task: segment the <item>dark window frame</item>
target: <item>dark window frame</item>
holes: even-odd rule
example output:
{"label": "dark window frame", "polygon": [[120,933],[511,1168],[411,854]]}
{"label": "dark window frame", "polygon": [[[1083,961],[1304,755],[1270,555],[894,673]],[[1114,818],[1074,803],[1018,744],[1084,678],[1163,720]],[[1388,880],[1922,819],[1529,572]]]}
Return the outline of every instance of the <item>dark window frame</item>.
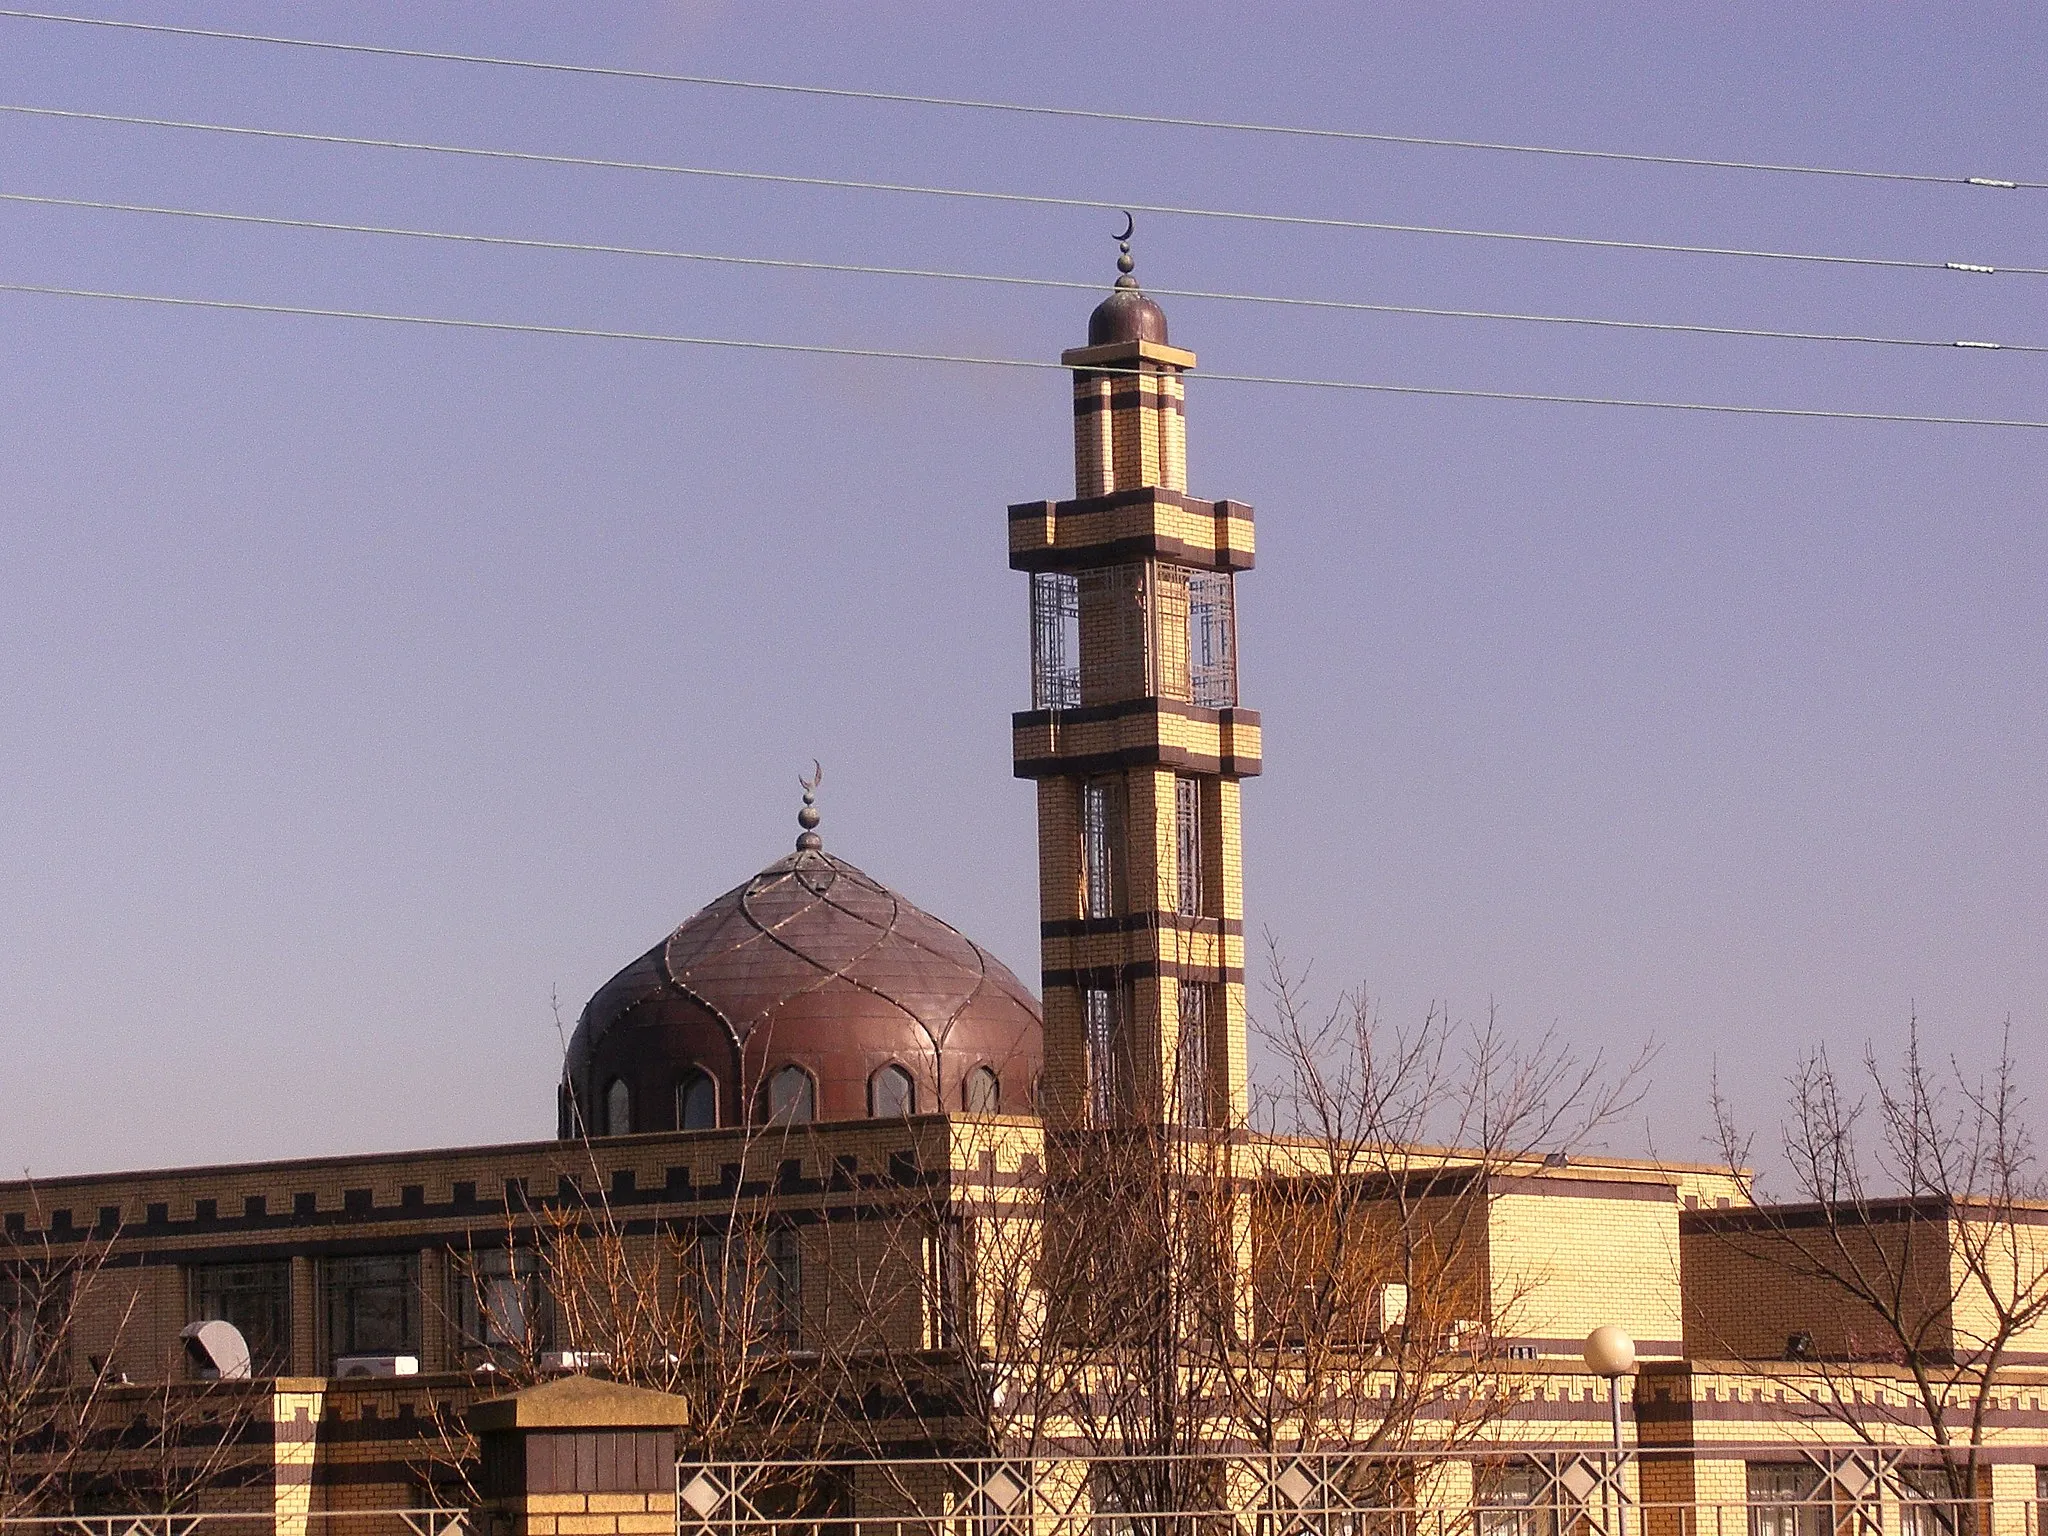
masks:
{"label": "dark window frame", "polygon": [[[323,1355],[329,1367],[339,1358],[353,1355],[420,1354],[422,1319],[418,1252],[409,1251],[325,1259],[321,1268]],[[395,1303],[396,1316],[378,1319],[376,1307]]]}
{"label": "dark window frame", "polygon": [[[289,1373],[292,1337],[292,1304],[289,1260],[198,1263],[187,1270],[188,1321],[197,1322],[217,1319],[235,1325],[249,1348],[252,1374],[260,1378]],[[235,1283],[235,1277],[245,1277],[258,1283]]]}
{"label": "dark window frame", "polygon": [[[869,1118],[903,1118],[917,1114],[917,1088],[915,1076],[902,1063],[893,1061],[883,1065],[870,1074],[868,1084]],[[884,1104],[884,1092],[900,1093],[900,1104]]]}
{"label": "dark window frame", "polygon": [[[675,1094],[676,1127],[681,1130],[716,1129],[719,1123],[719,1094],[717,1077],[701,1065],[692,1064],[678,1079]],[[708,1093],[710,1114],[708,1119],[699,1124],[691,1124],[692,1104],[700,1089]]]}
{"label": "dark window frame", "polygon": [[[764,1123],[774,1125],[803,1125],[815,1123],[818,1111],[818,1086],[816,1077],[806,1068],[797,1063],[785,1063],[768,1076],[760,1091],[760,1113]],[[779,1085],[795,1083],[801,1080],[802,1095],[787,1103],[788,1114],[778,1105]]]}
{"label": "dark window frame", "polygon": [[[1000,1114],[1002,1091],[1000,1074],[988,1063],[980,1063],[969,1070],[962,1080],[962,1111],[971,1114]],[[985,1103],[977,1103],[976,1085],[980,1081],[989,1085]]]}
{"label": "dark window frame", "polygon": [[632,1086],[624,1076],[613,1076],[607,1084],[603,1094],[604,1132],[607,1136],[633,1135],[634,1109]]}

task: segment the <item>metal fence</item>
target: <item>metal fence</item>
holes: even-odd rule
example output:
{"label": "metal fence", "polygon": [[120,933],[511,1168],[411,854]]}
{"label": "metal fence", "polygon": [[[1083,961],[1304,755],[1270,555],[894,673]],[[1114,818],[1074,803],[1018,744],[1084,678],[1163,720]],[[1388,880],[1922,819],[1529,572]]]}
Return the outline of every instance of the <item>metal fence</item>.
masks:
{"label": "metal fence", "polygon": [[279,1510],[100,1514],[96,1513],[0,1518],[0,1536],[470,1536],[471,1512],[458,1508],[424,1507],[416,1508],[284,1512]]}
{"label": "metal fence", "polygon": [[1560,1451],[1477,1455],[1196,1455],[1143,1458],[1045,1457],[681,1464],[677,1482],[677,1536],[2048,1536],[2039,1499],[1952,1501],[1919,1497],[1885,1484],[1861,1498],[1646,1501],[1636,1498],[1631,1461],[1594,1452]]}

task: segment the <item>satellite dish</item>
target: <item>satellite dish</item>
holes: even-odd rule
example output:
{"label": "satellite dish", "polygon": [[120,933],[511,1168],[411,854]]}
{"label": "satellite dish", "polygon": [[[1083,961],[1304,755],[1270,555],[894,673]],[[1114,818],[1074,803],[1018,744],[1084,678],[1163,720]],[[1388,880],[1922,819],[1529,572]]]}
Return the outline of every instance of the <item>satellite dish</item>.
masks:
{"label": "satellite dish", "polygon": [[214,1319],[193,1323],[181,1330],[180,1337],[184,1343],[187,1359],[202,1379],[231,1380],[246,1380],[252,1377],[250,1349],[238,1327],[223,1320]]}

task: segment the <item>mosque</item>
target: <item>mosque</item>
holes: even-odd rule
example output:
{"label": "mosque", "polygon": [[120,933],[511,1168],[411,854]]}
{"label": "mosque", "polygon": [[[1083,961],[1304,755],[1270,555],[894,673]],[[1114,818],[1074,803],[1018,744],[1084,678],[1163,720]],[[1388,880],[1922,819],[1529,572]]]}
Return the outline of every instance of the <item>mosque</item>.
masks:
{"label": "mosque", "polygon": [[[1036,993],[973,940],[833,852],[807,789],[794,848],[690,916],[592,993],[568,1046],[549,1137],[481,1146],[0,1183],[0,1334],[17,1427],[29,1397],[116,1405],[124,1430],[15,1509],[109,1500],[150,1456],[179,1463],[186,1505],[253,1510],[297,1531],[335,1511],[456,1510],[505,1487],[490,1435],[577,1431],[603,1449],[630,1422],[639,1450],[544,1474],[590,1525],[527,1523],[538,1536],[729,1523],[741,1463],[791,1452],[851,1454],[804,1428],[825,1411],[808,1381],[825,1369],[919,1371],[924,1388],[861,1395],[862,1414],[927,1399],[902,1455],[1013,1458],[972,1484],[985,1515],[1056,1445],[1082,1459],[1116,1453],[1079,1406],[1017,1453],[1018,1415],[991,1416],[1017,1366],[971,1405],[928,1384],[983,1379],[1000,1291],[1020,1318],[1047,1315],[1031,1286],[1103,1290],[1110,1268],[1035,1260],[995,1283],[991,1243],[960,1234],[1053,1222],[1042,1202],[1099,1137],[1228,1149],[1231,1188],[1276,1179],[1286,1197],[1229,1204],[1204,1282],[1255,1336],[1293,1303],[1262,1291],[1328,1178],[1299,1147],[1250,1162],[1240,790],[1261,769],[1260,720],[1237,696],[1235,581],[1254,567],[1253,509],[1188,491],[1185,378],[1197,365],[1137,283],[1126,245],[1117,282],[1072,350],[1075,494],[1008,507],[1010,565],[1027,576],[1032,698],[1013,718],[1015,773],[1037,785],[1041,961]],[[1383,1450],[1407,1355],[1432,1326],[1440,1392],[1410,1410],[1401,1445],[1433,1444],[1432,1471],[1376,1495],[1478,1521],[1474,1536],[1625,1535],[1631,1508],[1672,1536],[1738,1521],[1748,1536],[1819,1536],[1826,1522],[1883,1536],[1960,1536],[1964,1524],[2036,1536],[2048,1470],[2048,1328],[2035,1328],[1996,1381],[1994,1422],[1970,1465],[1984,1504],[1915,1522],[1914,1475],[1936,1438],[1914,1408],[1913,1362],[1860,1355],[1838,1299],[1730,1234],[1766,1232],[1726,1169],[1572,1154],[1498,1161],[1397,1148],[1357,1219],[1384,1226],[1414,1159],[1433,1158],[1427,1195],[1476,1223],[1452,1309],[1430,1324],[1423,1278],[1372,1279],[1348,1353],[1356,1445]],[[1116,1195],[1071,1226],[1066,1252],[1111,1251],[1147,1226],[1137,1200]],[[560,1418],[610,1377],[675,1404]],[[655,1528],[598,1513],[605,1480],[647,1492]],[[1585,1345],[1596,1328],[1625,1330],[1634,1362],[1604,1371]],[[1256,1496],[1307,1510],[1299,1453]],[[714,1357],[741,1412],[721,1414],[701,1385]],[[1319,1505],[1284,1529],[1368,1529]],[[209,1461],[205,1426],[231,1424],[235,1453]],[[1317,1471],[1326,1500],[1358,1488]],[[1218,1443],[1259,1440],[1235,1418]],[[1954,1316],[1943,1359],[1965,1353]],[[173,1403],[200,1405],[171,1435]]]}

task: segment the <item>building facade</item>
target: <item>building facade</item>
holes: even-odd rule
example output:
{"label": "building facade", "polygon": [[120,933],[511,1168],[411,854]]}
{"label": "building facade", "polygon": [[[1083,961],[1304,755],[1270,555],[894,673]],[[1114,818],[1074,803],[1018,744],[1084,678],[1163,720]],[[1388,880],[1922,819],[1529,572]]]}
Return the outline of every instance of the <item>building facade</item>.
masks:
{"label": "building facade", "polygon": [[[1033,698],[1013,719],[1016,773],[1037,783],[1043,1003],[976,943],[827,850],[808,790],[795,850],[692,916],[594,993],[569,1044],[551,1140],[0,1184],[0,1423],[8,1514],[176,1504],[307,1520],[335,1510],[470,1509],[491,1492],[469,1410],[545,1381],[612,1377],[678,1402],[658,1441],[685,1462],[678,1521],[729,1525],[750,1465],[934,1465],[938,1505],[1006,1514],[1023,1499],[1120,1519],[1154,1499],[1269,1512],[1285,1528],[1365,1530],[1363,1510],[1476,1522],[1475,1536],[1645,1528],[1801,1536],[1852,1523],[1887,1536],[2031,1535],[2048,1483],[2048,1330],[2029,1322],[1990,1351],[1970,1230],[2009,1233],[2014,1276],[2038,1264],[2048,1211],[1926,1211],[1850,1223],[1927,1296],[1926,1349],[1907,1359],[1801,1256],[1798,1221],[1750,1206],[1728,1170],[1515,1148],[1358,1147],[1250,1130],[1240,787],[1260,770],[1259,718],[1237,698],[1235,579],[1254,565],[1251,508],[1188,493],[1184,378],[1197,364],[1135,282],[1126,248],[1117,285],[1063,361],[1073,373],[1074,498],[1009,507],[1010,564],[1028,575]],[[841,1516],[902,1504],[917,1478],[847,1471],[826,1503]],[[1606,1325],[1634,1337],[1640,1373],[1607,1379],[1580,1358],[1589,1331]],[[198,1328],[230,1323],[247,1369]],[[557,1423],[507,1407],[488,1423]]]}

